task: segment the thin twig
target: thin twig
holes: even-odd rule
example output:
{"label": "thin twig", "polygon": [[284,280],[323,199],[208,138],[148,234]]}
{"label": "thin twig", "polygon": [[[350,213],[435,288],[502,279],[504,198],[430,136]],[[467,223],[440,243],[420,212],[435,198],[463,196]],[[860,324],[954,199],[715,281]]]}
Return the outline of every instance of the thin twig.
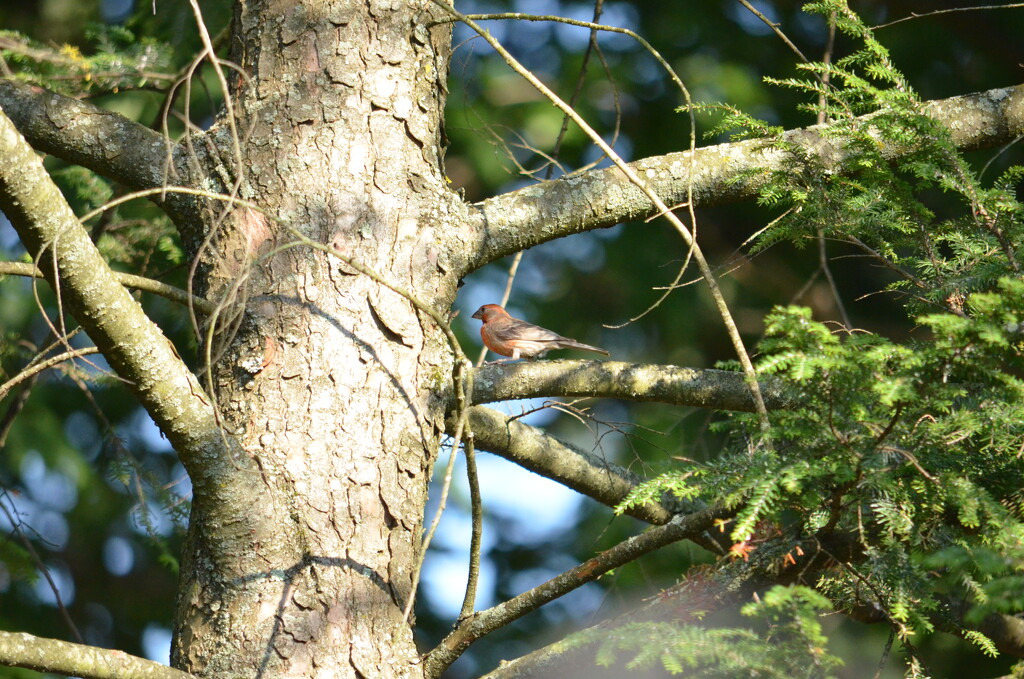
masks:
{"label": "thin twig", "polygon": [[896,24],[915,19],[925,18],[934,15],[956,12],[983,10],[1010,9],[1024,7],[1024,3],[1010,3],[1012,4],[994,5],[989,5],[973,7],[960,7],[948,9],[937,10],[921,13],[914,12],[907,16],[887,23],[881,24],[871,27],[874,30],[888,27]]}
{"label": "thin twig", "polygon": [[[600,52],[595,39],[598,31],[597,23],[603,11],[603,0],[596,0],[593,18],[594,26],[590,28],[590,39],[582,60],[575,87],[569,102],[572,106],[581,92],[584,83],[587,67],[591,53],[596,50]],[[552,151],[550,160],[545,171],[545,180],[549,180],[553,173],[570,120],[569,116],[563,114],[563,120]],[[503,307],[507,305],[518,269],[524,256],[524,250],[516,252],[510,265],[504,291],[499,305]],[[618,91],[613,82],[613,90],[616,103],[616,132],[613,136],[613,141],[617,137],[619,121]],[[483,364],[487,351],[487,347],[482,347],[481,353],[475,364],[478,368]]]}
{"label": "thin twig", "polygon": [[23,384],[23,385],[0,418],[0,450],[5,447],[7,438],[15,422],[17,417],[21,412],[31,393],[34,382],[33,380]]}
{"label": "thin twig", "polygon": [[894,263],[877,251],[865,243],[855,236],[847,236],[846,240],[860,248],[876,259],[884,265],[915,285],[919,289],[927,290],[930,287],[918,277]]}
{"label": "thin twig", "polygon": [[[687,201],[682,205],[688,208],[690,220],[693,225],[693,242],[696,243],[696,214],[693,208],[692,191],[692,178],[695,174],[696,120],[689,92],[672,67],[650,43],[632,30],[598,23],[575,20],[553,15],[534,15],[519,13],[499,13],[464,15],[471,20],[504,20],[509,19],[553,22],[586,28],[595,31],[611,32],[626,35],[638,42],[662,67],[682,94],[690,123],[689,149],[691,150],[689,180],[687,186]],[[691,244],[675,278],[671,284],[661,288],[663,293],[640,313],[630,318],[625,323],[604,326],[613,329],[622,328],[642,318],[659,306],[678,286],[689,266],[693,251],[693,245]],[[619,122],[617,89],[616,94],[616,132],[613,137],[612,147],[617,136]],[[659,215],[669,212],[669,207],[659,211]],[[598,52],[603,64],[607,67],[602,54]],[[604,145],[597,145],[604,153]],[[578,123],[572,116],[566,116]],[[604,157],[608,157],[614,161],[606,152]],[[585,132],[590,128],[583,127]]]}
{"label": "thin twig", "polygon": [[[16,518],[3,502],[0,502],[0,508],[6,516],[12,526],[12,530],[17,534],[23,546],[29,554],[37,567],[46,580],[54,596],[56,605],[75,640],[79,643],[85,643],[72,619],[69,612],[63,602],[60,592],[47,567],[24,532],[20,518]],[[9,494],[5,489],[1,492],[14,507]]]}
{"label": "thin twig", "polygon": [[888,639],[886,645],[880,658],[879,664],[873,679],[879,679],[887,661],[889,655],[893,646],[896,634],[895,628],[890,627]]}
{"label": "thin twig", "polygon": [[[29,267],[37,268],[35,262],[40,262],[49,247],[51,258],[51,265],[54,272],[54,283],[52,287],[55,296],[57,320],[60,328],[56,327],[47,312],[39,292],[38,279],[34,277],[31,280],[31,288],[34,300],[41,316],[58,343],[62,345],[70,352],[75,351],[69,341],[71,335],[67,332],[64,322],[64,317],[60,279],[58,275],[57,241],[60,234],[58,234],[52,243],[44,243]],[[105,369],[85,358],[85,362],[101,373],[107,373]],[[114,376],[123,381],[127,381],[119,376]]]}
{"label": "thin twig", "polygon": [[[819,229],[818,240],[819,268],[825,277],[828,284],[843,324],[847,328],[852,328],[852,324],[839,291],[838,286],[832,273],[827,252],[827,243],[824,233]],[[828,35],[822,61],[826,68],[820,76],[821,83],[827,87],[830,83],[830,67],[835,46],[836,24],[837,13],[834,11],[829,14],[828,29]],[[819,96],[818,117],[817,124],[824,124],[828,122],[826,111],[827,103],[824,90]]]}
{"label": "thin twig", "polygon": [[[38,373],[28,381],[23,383],[17,394],[10,404],[6,411],[0,419],[0,449],[2,449],[18,415],[27,401]],[[46,347],[37,351],[35,346],[23,341],[31,350],[36,351],[36,355],[26,365],[23,370],[29,369],[43,361],[43,357],[57,347],[68,341],[82,330],[80,326],[71,331],[67,337],[57,339]]]}
{"label": "thin twig", "polygon": [[[461,620],[470,615],[474,610],[479,577],[483,514],[475,457],[474,440],[471,433],[464,446],[468,481],[470,493],[472,531],[471,535],[469,569],[465,595],[459,618]],[[612,144],[617,139],[621,120],[618,90],[610,76],[610,72],[597,43],[597,28],[590,28],[590,38],[579,70],[575,87],[568,103],[573,106],[583,90],[588,65],[592,54],[597,53],[611,81],[616,113],[615,131],[612,137]],[[545,171],[545,180],[551,180],[571,118],[564,114],[562,124],[558,134]],[[518,270],[525,252],[520,249],[514,256],[507,275],[507,280],[500,303],[502,307],[507,305]],[[603,0],[595,0],[593,22],[597,24],[603,11]],[[475,367],[481,367],[486,356],[487,347],[483,346]]]}
{"label": "thin twig", "polygon": [[464,448],[471,505],[472,525],[470,548],[469,569],[465,595],[459,618],[461,620],[472,614],[475,609],[476,596],[478,587],[481,553],[483,515],[475,453],[474,440],[471,436],[466,438]]}
{"label": "thin twig", "polygon": [[403,619],[407,621],[410,617],[422,571],[422,567],[426,553],[438,526],[445,507],[451,484],[457,452],[464,433],[468,428],[468,415],[469,409],[467,401],[472,387],[472,372],[464,372],[465,363],[457,359],[459,376],[455,385],[458,402],[459,414],[448,464],[446,470],[438,506],[431,524],[422,541],[421,548],[413,574],[412,587],[403,612]]}
{"label": "thin twig", "polygon": [[782,32],[777,23],[772,22],[762,13],[754,7],[746,0],[738,0],[742,5],[766,24],[802,61],[806,62],[808,60],[795,44]]}
{"label": "thin twig", "polygon": [[[190,304],[204,313],[210,313],[215,307],[204,299],[196,296],[189,296],[187,292],[178,288],[156,280],[121,272],[114,272],[114,276],[122,285],[146,292],[156,294],[174,302],[185,305]],[[42,272],[32,264],[21,262],[0,262],[0,275],[14,275],[40,279],[44,278]]]}
{"label": "thin twig", "polygon": [[4,398],[12,388],[43,371],[67,361],[87,355],[99,353],[98,347],[88,347],[66,352],[57,355],[46,359],[22,370],[14,377],[10,380],[0,385],[0,399]]}
{"label": "thin twig", "polygon": [[828,284],[843,324],[847,328],[853,328],[852,323],[841,297],[838,286],[832,274],[826,247],[826,239],[823,233],[819,231],[818,236],[818,246],[819,266]]}
{"label": "thin twig", "polygon": [[[241,144],[231,92],[223,67],[227,64],[241,74],[242,69],[218,57],[197,0],[189,0],[204,49],[197,58],[196,65],[207,55],[222,90],[226,119],[228,127],[234,164],[232,181],[228,194],[233,198],[238,195],[245,176]],[[209,248],[220,231],[220,228],[231,213],[230,206],[225,206],[210,226],[191,263],[187,281],[187,290],[190,296],[193,292],[193,282],[204,252]],[[207,341],[202,348],[203,358],[205,363],[203,373],[206,379],[206,390],[213,403],[213,412],[219,424],[220,410],[213,378],[213,349],[211,343],[216,324],[211,321]],[[203,337],[194,308],[189,307],[189,315],[197,338]],[[218,303],[218,309],[225,308],[233,297],[224,296]],[[189,105],[191,78],[186,83],[186,110]],[[195,158],[190,135],[186,135],[187,145]],[[239,287],[234,285],[232,294]],[[221,180],[226,187],[228,182]]]}

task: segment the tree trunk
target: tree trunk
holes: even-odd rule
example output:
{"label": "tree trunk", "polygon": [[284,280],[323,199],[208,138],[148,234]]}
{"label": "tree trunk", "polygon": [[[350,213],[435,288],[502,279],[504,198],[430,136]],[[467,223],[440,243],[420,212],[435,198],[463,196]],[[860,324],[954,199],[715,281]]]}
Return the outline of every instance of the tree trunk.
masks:
{"label": "tree trunk", "polygon": [[[402,620],[417,559],[427,485],[443,425],[442,388],[452,372],[452,353],[440,329],[406,298],[380,282],[405,290],[442,312],[453,302],[456,284],[441,244],[464,209],[447,187],[441,164],[441,122],[450,45],[448,24],[427,27],[442,14],[431,2],[240,2],[233,26],[233,58],[245,76],[230,73],[240,149],[236,157],[227,118],[207,134],[223,164],[209,174],[265,211],[213,204],[203,232],[186,245],[200,258],[195,287],[221,304],[206,351],[213,365],[210,374],[226,434],[235,436],[244,452],[224,465],[225,481],[245,490],[247,512],[224,518],[197,486],[182,568],[173,665],[200,676],[423,676],[409,622]],[[297,234],[336,250],[376,275],[364,275],[336,256],[297,242]]]}

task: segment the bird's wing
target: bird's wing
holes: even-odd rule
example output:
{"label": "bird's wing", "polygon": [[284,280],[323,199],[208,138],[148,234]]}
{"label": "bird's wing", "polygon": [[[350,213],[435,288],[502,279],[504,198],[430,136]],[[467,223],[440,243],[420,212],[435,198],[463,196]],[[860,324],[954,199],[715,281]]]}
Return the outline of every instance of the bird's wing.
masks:
{"label": "bird's wing", "polygon": [[559,341],[567,339],[545,328],[515,318],[503,319],[501,323],[491,323],[491,333],[502,341]]}

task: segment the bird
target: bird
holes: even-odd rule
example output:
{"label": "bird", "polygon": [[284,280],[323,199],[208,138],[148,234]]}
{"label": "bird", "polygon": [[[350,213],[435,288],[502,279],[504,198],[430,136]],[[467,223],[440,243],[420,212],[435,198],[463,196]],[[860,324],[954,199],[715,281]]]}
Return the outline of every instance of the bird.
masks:
{"label": "bird", "polygon": [[556,349],[576,349],[593,352],[608,356],[609,352],[603,349],[582,343],[576,340],[562,336],[552,331],[511,316],[501,306],[494,304],[484,304],[471,317],[482,321],[481,336],[483,343],[490,351],[509,358],[496,361],[501,362],[523,358],[531,360],[541,357],[549,351]]}

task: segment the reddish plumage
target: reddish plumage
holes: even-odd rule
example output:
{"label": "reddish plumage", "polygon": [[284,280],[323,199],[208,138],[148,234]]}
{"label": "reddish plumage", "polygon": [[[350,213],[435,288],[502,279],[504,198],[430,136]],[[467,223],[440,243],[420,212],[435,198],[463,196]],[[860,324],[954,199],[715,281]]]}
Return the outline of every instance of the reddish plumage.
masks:
{"label": "reddish plumage", "polygon": [[481,337],[484,344],[490,351],[515,360],[521,358],[532,359],[543,356],[546,352],[555,349],[576,349],[609,355],[607,351],[557,334],[549,330],[510,316],[500,305],[486,304],[479,308],[471,317],[482,320]]}

